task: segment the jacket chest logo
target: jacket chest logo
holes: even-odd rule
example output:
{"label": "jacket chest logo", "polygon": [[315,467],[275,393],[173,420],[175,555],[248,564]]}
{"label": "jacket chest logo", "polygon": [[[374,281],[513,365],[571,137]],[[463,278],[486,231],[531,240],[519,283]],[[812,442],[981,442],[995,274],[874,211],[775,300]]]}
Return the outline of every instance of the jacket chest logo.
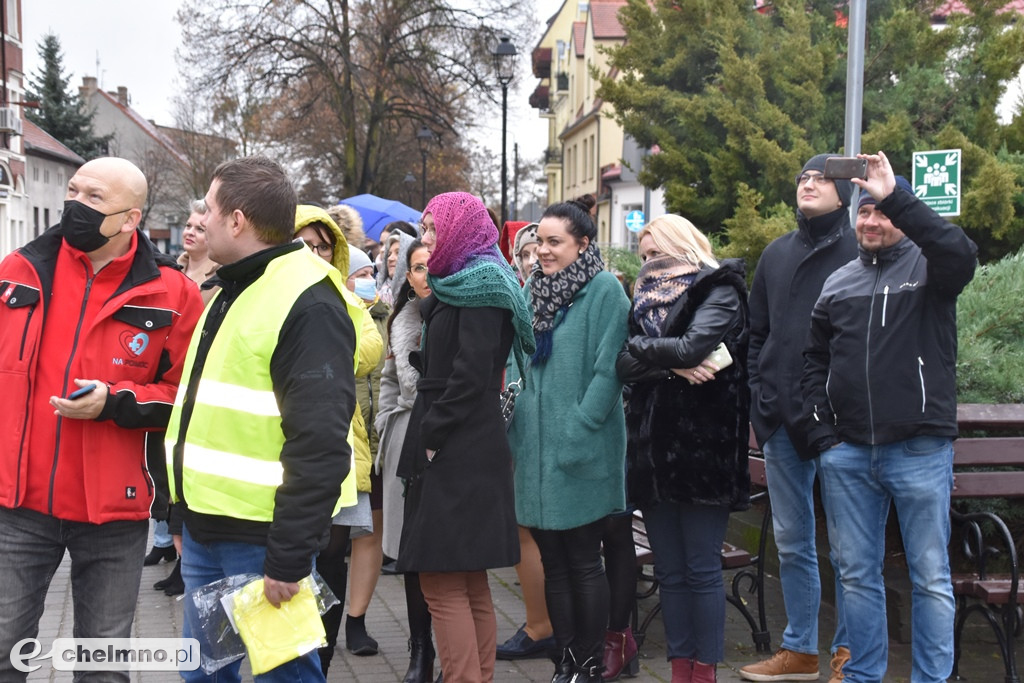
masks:
{"label": "jacket chest logo", "polygon": [[133,357],[138,357],[145,351],[149,343],[149,337],[146,333],[142,332],[137,333],[130,330],[125,330],[120,334],[119,338],[122,348]]}

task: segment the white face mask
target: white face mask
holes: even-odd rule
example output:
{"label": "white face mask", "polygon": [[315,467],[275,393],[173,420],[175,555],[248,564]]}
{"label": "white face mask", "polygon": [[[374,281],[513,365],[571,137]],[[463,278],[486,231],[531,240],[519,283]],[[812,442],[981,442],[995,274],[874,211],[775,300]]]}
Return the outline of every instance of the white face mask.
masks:
{"label": "white face mask", "polygon": [[359,297],[370,302],[376,298],[376,281],[372,278],[356,278],[353,280],[354,288],[354,293]]}

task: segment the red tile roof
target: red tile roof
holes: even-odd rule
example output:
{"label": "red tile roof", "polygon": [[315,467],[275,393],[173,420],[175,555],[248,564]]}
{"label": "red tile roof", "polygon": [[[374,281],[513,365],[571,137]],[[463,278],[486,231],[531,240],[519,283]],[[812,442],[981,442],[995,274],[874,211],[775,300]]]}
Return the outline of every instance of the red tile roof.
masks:
{"label": "red tile roof", "polygon": [[584,57],[584,51],[586,22],[573,22],[573,41],[575,49],[575,57]]}
{"label": "red tile roof", "polygon": [[620,39],[626,37],[626,33],[619,20],[618,15],[619,10],[627,4],[624,0],[592,0],[590,4],[590,10],[593,26],[594,39]]}
{"label": "red tile roof", "polygon": [[[967,7],[961,0],[947,0],[934,11],[932,16],[937,17],[947,17],[952,14],[965,13],[970,12]],[[1001,8],[1000,13],[1013,11],[1024,15],[1024,0],[1013,0]]]}
{"label": "red tile roof", "polygon": [[23,122],[23,139],[26,154],[34,152],[39,155],[49,157],[72,164],[80,165],[85,163],[84,159],[31,121],[26,118]]}

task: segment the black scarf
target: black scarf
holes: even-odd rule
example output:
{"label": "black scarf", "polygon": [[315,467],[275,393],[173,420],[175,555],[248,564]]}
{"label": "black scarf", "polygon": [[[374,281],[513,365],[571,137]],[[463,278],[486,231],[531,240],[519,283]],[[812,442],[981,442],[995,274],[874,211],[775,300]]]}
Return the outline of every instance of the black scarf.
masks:
{"label": "black scarf", "polygon": [[597,246],[592,240],[588,247],[579,255],[577,259],[561,270],[549,275],[544,274],[538,262],[535,266],[529,282],[534,312],[533,323],[537,347],[531,362],[538,364],[545,362],[551,353],[553,332],[556,326],[556,315],[560,310],[567,309],[576,295],[595,275],[603,270],[605,266]]}

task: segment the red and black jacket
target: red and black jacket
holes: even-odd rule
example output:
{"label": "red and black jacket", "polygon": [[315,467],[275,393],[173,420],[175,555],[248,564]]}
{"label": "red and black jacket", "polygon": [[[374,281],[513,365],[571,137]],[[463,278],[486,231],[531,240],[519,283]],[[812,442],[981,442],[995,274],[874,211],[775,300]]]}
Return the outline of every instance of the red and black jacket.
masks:
{"label": "red and black jacket", "polygon": [[[47,467],[52,471],[46,505],[36,511],[64,519],[94,523],[147,519],[153,496],[152,482],[145,464],[146,431],[166,428],[190,339],[203,307],[198,288],[178,270],[173,260],[157,251],[145,235],[136,232],[134,252],[128,272],[91,319],[48,319],[48,308],[59,262],[74,262],[58,258],[64,240],[56,226],[0,262],[0,384],[3,388],[0,426],[0,505],[14,509],[25,504],[29,468]],[[68,364],[68,377],[97,378],[107,383],[109,394],[100,417],[63,431],[58,428],[56,450],[32,448],[33,420],[44,420],[35,380],[41,362]],[[38,353],[45,334],[76,335],[71,359],[41,359]],[[82,472],[80,481],[59,476],[61,469],[73,465]]]}

